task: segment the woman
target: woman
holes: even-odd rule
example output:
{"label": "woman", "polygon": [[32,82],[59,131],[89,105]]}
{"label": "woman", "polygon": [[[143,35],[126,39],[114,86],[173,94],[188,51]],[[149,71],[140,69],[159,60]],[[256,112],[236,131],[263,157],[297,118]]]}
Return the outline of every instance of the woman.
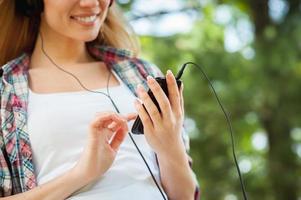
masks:
{"label": "woman", "polygon": [[[0,6],[1,11],[0,18],[1,30],[0,47],[1,51],[0,64],[4,64],[0,83],[1,89],[1,152],[0,156],[1,172],[1,195],[11,199],[81,199],[85,200],[104,199],[165,199],[196,199],[198,195],[193,175],[188,162],[185,146],[185,138],[181,128],[184,114],[182,93],[183,87],[179,91],[172,73],[168,72],[166,76],[170,95],[166,96],[152,76],[162,75],[157,67],[137,58],[138,50],[136,41],[123,21],[116,6],[109,0],[35,0],[22,1],[2,0]],[[144,126],[144,135],[127,134],[138,113]],[[147,87],[152,90],[164,114],[160,114],[146,92]],[[136,142],[150,169],[150,174],[132,142]]]}

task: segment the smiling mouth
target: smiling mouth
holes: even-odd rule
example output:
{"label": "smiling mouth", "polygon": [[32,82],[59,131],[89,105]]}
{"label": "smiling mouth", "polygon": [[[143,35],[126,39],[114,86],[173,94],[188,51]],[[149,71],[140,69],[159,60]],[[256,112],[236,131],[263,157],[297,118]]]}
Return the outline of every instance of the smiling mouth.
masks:
{"label": "smiling mouth", "polygon": [[95,22],[99,15],[100,14],[93,14],[95,15],[85,16],[71,16],[71,19],[73,19],[81,23],[83,23],[90,24]]}

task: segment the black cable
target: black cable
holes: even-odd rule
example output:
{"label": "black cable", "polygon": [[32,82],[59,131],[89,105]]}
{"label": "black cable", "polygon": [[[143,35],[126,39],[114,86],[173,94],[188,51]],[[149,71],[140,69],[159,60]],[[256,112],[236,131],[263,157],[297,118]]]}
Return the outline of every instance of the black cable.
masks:
{"label": "black cable", "polygon": [[186,62],[182,67],[176,76],[177,81],[179,79],[180,79],[184,71],[184,70],[188,64],[191,64],[195,66],[200,70],[207,80],[209,84],[212,89],[215,96],[226,118],[230,131],[232,148],[232,152],[234,160],[239,177],[241,187],[244,199],[245,200],[249,199],[247,197],[247,196],[241,173],[240,170],[237,160],[235,152],[235,147],[234,142],[233,131],[232,127],[231,122],[228,115],[223,106],[214,88],[210,80],[206,74],[201,67],[197,64],[193,62]]}
{"label": "black cable", "polygon": [[[77,77],[73,74],[63,69],[56,64],[52,59],[45,51],[44,46],[44,42],[43,37],[41,32],[40,31],[41,43],[41,49],[44,55],[48,58],[51,63],[61,70],[75,78],[80,85],[86,90],[95,93],[99,93],[104,95],[109,98],[116,111],[116,112],[120,114],[120,112],[117,106],[111,97],[109,91],[109,83],[111,75],[111,70],[109,70],[109,75],[108,75],[106,88],[107,90],[107,94],[103,92],[90,90],[91,89],[86,88]],[[162,196],[164,200],[166,200],[166,199],[162,191],[153,174],[145,158],[141,152],[130,132],[128,132],[128,136],[129,135],[131,140],[133,143],[139,154],[143,160],[154,182],[159,191]]]}
{"label": "black cable", "polygon": [[[149,172],[152,177],[153,180],[162,196],[164,200],[166,200],[166,199],[163,193],[154,176],[146,160],[138,146],[135,141],[131,133],[129,131],[128,134],[130,137],[130,138],[134,145],[144,162]],[[118,108],[115,104],[113,100],[111,99],[109,91],[109,89],[107,86],[107,93],[113,105],[114,105],[115,109],[119,114],[120,112]],[[111,74],[111,72],[109,76],[110,78]],[[108,83],[107,81],[107,85],[108,87]],[[108,80],[109,82],[109,77]]]}

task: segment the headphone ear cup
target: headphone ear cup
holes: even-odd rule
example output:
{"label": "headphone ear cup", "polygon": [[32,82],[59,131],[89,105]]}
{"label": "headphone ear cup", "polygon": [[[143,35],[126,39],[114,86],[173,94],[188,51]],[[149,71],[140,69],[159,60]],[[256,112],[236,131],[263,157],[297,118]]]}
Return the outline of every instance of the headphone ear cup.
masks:
{"label": "headphone ear cup", "polygon": [[40,15],[44,10],[44,4],[43,0],[33,0],[34,2],[36,13]]}
{"label": "headphone ear cup", "polygon": [[44,9],[44,5],[43,0],[15,0],[15,8],[16,12],[20,14],[25,16],[30,17],[36,16],[41,14],[41,11],[42,13]]}

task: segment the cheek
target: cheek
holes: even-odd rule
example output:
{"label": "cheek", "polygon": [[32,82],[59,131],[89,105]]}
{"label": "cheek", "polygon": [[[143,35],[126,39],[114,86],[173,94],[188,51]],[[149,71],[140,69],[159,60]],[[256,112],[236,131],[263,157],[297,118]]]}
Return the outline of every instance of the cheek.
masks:
{"label": "cheek", "polygon": [[57,0],[52,1],[54,2],[46,2],[48,3],[44,5],[44,18],[47,25],[51,28],[55,30],[65,30],[61,28],[65,26],[66,26],[68,15],[66,14],[68,14],[66,5],[57,5]]}
{"label": "cheek", "polygon": [[63,26],[65,20],[64,20],[61,18],[55,15],[53,15],[47,16],[46,14],[45,19],[45,20],[47,24],[51,29],[56,30],[61,30],[63,29],[59,29]]}

